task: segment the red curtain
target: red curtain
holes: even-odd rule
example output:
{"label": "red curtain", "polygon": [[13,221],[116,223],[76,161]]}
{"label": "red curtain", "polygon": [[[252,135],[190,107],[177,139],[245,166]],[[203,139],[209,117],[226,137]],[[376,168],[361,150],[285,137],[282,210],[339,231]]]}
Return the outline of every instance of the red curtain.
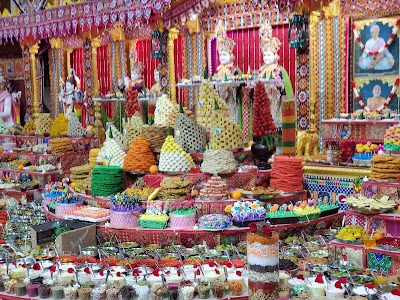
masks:
{"label": "red curtain", "polygon": [[[75,71],[76,75],[79,77],[81,84],[81,90],[84,91],[85,89],[84,71],[83,62],[83,48],[76,48],[71,54],[71,58],[70,56],[71,62],[71,66]],[[70,76],[68,73],[68,77]]]}
{"label": "red curtain", "polygon": [[[244,29],[229,31],[226,34],[235,41],[236,45],[234,49],[235,63],[245,74],[250,66],[251,70],[258,69],[263,65],[263,58],[260,49],[260,42],[258,32],[258,28],[247,28],[249,29]],[[281,42],[281,47],[278,53],[280,57],[279,64],[283,66],[287,71],[290,77],[293,88],[295,87],[296,61],[296,53],[295,49],[290,48],[288,42],[288,31],[289,25],[286,24],[273,26],[273,36],[277,37]],[[211,43],[211,49],[212,71],[215,72],[216,68],[219,64],[219,60],[216,45],[216,38]]]}
{"label": "red curtain", "polygon": [[108,45],[103,45],[97,48],[97,63],[98,71],[99,87],[99,91],[100,95],[104,95],[110,92],[114,92],[112,87],[111,84],[111,76],[110,63],[108,59]]}
{"label": "red curtain", "polygon": [[[146,39],[148,40],[140,40],[137,42],[137,46],[138,60],[144,63],[143,79],[144,83],[147,88],[149,90],[154,83],[154,71],[158,66],[158,59],[154,58],[151,57],[151,52],[150,39]],[[129,73],[130,75],[130,71],[129,69]]]}

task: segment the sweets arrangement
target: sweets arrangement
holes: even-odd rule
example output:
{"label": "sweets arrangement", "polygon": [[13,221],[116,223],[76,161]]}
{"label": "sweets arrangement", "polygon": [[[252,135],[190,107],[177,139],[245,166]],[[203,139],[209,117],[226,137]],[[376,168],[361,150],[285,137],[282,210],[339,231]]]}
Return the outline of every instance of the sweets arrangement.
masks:
{"label": "sweets arrangement", "polygon": [[214,231],[223,230],[228,228],[231,226],[231,222],[227,215],[220,214],[208,214],[210,215],[205,215],[199,218],[198,223],[198,228],[204,230],[212,230],[210,231],[216,230]]}
{"label": "sweets arrangement", "polygon": [[35,127],[36,129],[35,134],[38,135],[42,135],[46,132],[50,134],[53,123],[53,120],[46,114],[39,114],[39,116],[36,120]]}
{"label": "sweets arrangement", "polygon": [[72,181],[78,181],[86,179],[89,175],[92,169],[92,168],[89,164],[85,164],[85,165],[73,167],[70,169],[71,173],[70,178]]}
{"label": "sweets arrangement", "polygon": [[371,160],[371,172],[369,176],[370,180],[379,180],[396,181],[400,176],[400,157],[391,156],[382,154],[372,156],[374,157]]}
{"label": "sweets arrangement", "polygon": [[140,134],[141,130],[141,126],[144,125],[141,116],[135,116],[135,115],[131,118],[124,122],[123,126],[124,134],[123,141],[125,150],[126,148],[127,150],[135,138],[137,138]]}
{"label": "sweets arrangement", "polygon": [[103,145],[103,146],[97,156],[96,161],[97,164],[104,164],[104,163],[110,166],[117,166],[122,167],[126,156],[126,154],[122,149],[118,143],[112,138],[107,138]]}
{"label": "sweets arrangement", "polygon": [[137,227],[139,224],[138,217],[142,210],[139,197],[135,195],[131,195],[126,191],[123,193],[119,193],[115,195],[111,196],[110,201],[111,202],[110,225],[111,227],[120,228],[128,228]]}
{"label": "sweets arrangement", "polygon": [[125,110],[128,117],[130,118],[136,113],[140,111],[140,107],[138,101],[138,90],[136,89],[128,88],[126,92]]}
{"label": "sweets arrangement", "polygon": [[91,196],[108,196],[117,194],[123,190],[123,168],[116,166],[97,166],[92,170],[91,187]]}
{"label": "sweets arrangement", "polygon": [[224,119],[229,119],[229,109],[223,100],[219,96],[217,92],[214,88],[210,83],[203,83],[200,88],[199,97],[200,98],[197,105],[196,114],[196,122],[204,127],[211,128],[211,123],[214,117],[213,112],[215,109],[215,103],[216,101],[220,110],[219,115],[224,117]]}
{"label": "sweets arrangement", "polygon": [[243,201],[238,201],[226,208],[225,211],[230,213],[234,222],[240,223],[254,221],[252,222],[261,221],[265,220],[266,209],[264,207],[262,202],[258,201],[253,202],[249,201],[241,202]]}
{"label": "sweets arrangement", "polygon": [[400,129],[399,124],[395,124],[386,129],[384,137],[384,149],[385,149],[389,151],[399,151],[400,149]]}
{"label": "sweets arrangement", "polygon": [[150,143],[141,137],[137,137],[132,143],[124,160],[124,171],[131,171],[143,173],[147,172],[152,165],[156,164],[153,154],[150,149]]}
{"label": "sweets arrangement", "polygon": [[122,150],[124,147],[123,138],[124,140],[124,138],[122,134],[114,124],[111,124],[108,130],[109,136],[111,138],[115,140],[121,148]]}
{"label": "sweets arrangement", "polygon": [[[69,133],[69,121],[67,117],[63,114],[58,114],[58,115],[54,121],[51,130],[50,135],[53,136],[60,136],[60,135]],[[72,129],[71,127],[71,131],[72,133]],[[84,131],[82,134],[83,135]]]}
{"label": "sweets arrangement", "polygon": [[227,184],[223,181],[221,177],[216,174],[214,176],[209,179],[208,179],[206,183],[205,182],[202,189],[201,189],[199,194],[202,199],[222,200],[227,198],[228,194],[227,188]]}
{"label": "sweets arrangement", "polygon": [[187,179],[183,179],[179,177],[174,177],[166,179],[165,179],[161,182],[159,195],[161,199],[182,199],[186,198],[188,194],[190,194],[193,184],[193,182]]}
{"label": "sweets arrangement", "polygon": [[236,161],[232,152],[232,151],[225,149],[218,149],[214,150],[206,150],[203,156],[203,161],[201,165],[201,171],[204,173],[212,174],[216,173],[221,174],[232,173],[236,171]]}
{"label": "sweets arrangement", "polygon": [[276,129],[270,108],[271,104],[270,99],[268,98],[264,84],[260,81],[258,81],[255,88],[254,93],[253,118],[253,125],[252,127],[253,137],[260,138],[268,134],[276,134]]}
{"label": "sweets arrangement", "polygon": [[161,125],[157,125],[153,124],[155,125],[144,125],[141,127],[141,131],[140,136],[141,136],[149,142],[150,142],[152,152],[153,151],[157,150],[159,151],[164,143],[167,136],[168,128],[167,126]]}
{"label": "sweets arrangement", "polygon": [[110,211],[109,209],[87,206],[81,206],[83,207],[78,207],[74,209],[66,211],[64,217],[69,219],[73,219],[90,222],[96,222],[108,220],[110,217]]}
{"label": "sweets arrangement", "polygon": [[51,150],[52,153],[55,154],[71,152],[75,151],[69,138],[54,138],[50,140]]}
{"label": "sweets arrangement", "polygon": [[169,217],[165,210],[162,202],[160,201],[147,201],[146,208],[146,212],[140,216],[139,221],[142,228],[155,228],[162,229],[166,227],[169,219]]}
{"label": "sweets arrangement", "polygon": [[274,161],[272,168],[271,176],[270,185],[285,192],[292,192],[299,191],[303,190],[303,185],[302,181],[303,175],[303,170],[302,159],[292,156],[275,156]]}
{"label": "sweets arrangement", "polygon": [[159,170],[163,172],[183,172],[187,171],[192,167],[194,163],[192,157],[181,148],[175,141],[172,135],[170,135],[165,139],[165,143],[162,145],[159,164]]}
{"label": "sweets arrangement", "polygon": [[71,137],[81,137],[85,135],[86,134],[86,130],[82,125],[82,124],[76,115],[74,111],[70,115],[69,119],[68,128],[68,136]]}
{"label": "sweets arrangement", "polygon": [[100,148],[92,148],[89,152],[89,157],[88,162],[89,164],[92,168],[96,166],[96,162],[97,158],[98,155],[101,150]]}
{"label": "sweets arrangement", "polygon": [[170,217],[170,228],[177,229],[191,229],[195,226],[196,222],[196,210],[194,207],[194,201],[182,201],[178,200],[173,202],[169,202],[167,205],[167,209],[169,213]]}
{"label": "sweets arrangement", "polygon": [[[22,134],[35,134],[36,130],[36,123],[34,120],[30,120],[25,123],[25,124],[22,131]],[[0,131],[1,133],[7,129],[4,124],[2,120],[0,122]]]}

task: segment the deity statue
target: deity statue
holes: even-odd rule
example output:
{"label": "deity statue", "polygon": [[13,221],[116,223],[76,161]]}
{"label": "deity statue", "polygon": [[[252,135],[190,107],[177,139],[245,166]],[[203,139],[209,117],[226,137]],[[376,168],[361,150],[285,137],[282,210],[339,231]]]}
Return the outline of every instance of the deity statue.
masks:
{"label": "deity statue", "polygon": [[226,30],[221,20],[220,20],[215,30],[217,42],[217,48],[219,56],[220,64],[217,68],[216,74],[219,78],[224,78],[226,74],[228,78],[236,73],[236,70],[234,66],[234,58],[233,51],[235,44],[234,40],[228,37],[227,38]]}
{"label": "deity statue", "polygon": [[8,83],[8,81],[2,69],[0,69],[0,117],[4,124],[7,126],[16,124],[17,115],[16,110],[17,103],[15,101],[12,96],[7,89]]}
{"label": "deity statue", "polygon": [[154,69],[154,83],[150,89],[150,95],[153,96],[157,97],[161,96],[161,89],[160,76],[160,72],[158,69]]}
{"label": "deity statue", "polygon": [[135,44],[131,47],[129,56],[131,68],[131,76],[130,78],[126,76],[124,79],[125,87],[125,92],[127,93],[131,91],[137,90],[140,94],[142,92],[143,86],[143,82],[142,75],[144,68],[144,66],[142,62],[138,61],[138,57],[136,49],[136,44]]}
{"label": "deity statue", "polygon": [[81,122],[82,115],[83,101],[84,95],[82,91],[78,88],[78,84],[80,87],[80,79],[76,76],[75,72],[72,68],[70,71],[71,76],[67,79],[65,84],[65,86],[61,80],[60,86],[61,84],[61,91],[59,96],[59,100],[62,104],[62,110],[65,116],[70,117],[73,111],[75,111],[77,117]]}
{"label": "deity statue", "polygon": [[271,110],[275,125],[279,131],[282,127],[282,96],[293,97],[293,91],[290,78],[285,68],[278,64],[279,58],[278,52],[280,48],[281,44],[278,38],[272,36],[272,27],[269,21],[265,21],[259,30],[260,44],[260,50],[262,51],[264,64],[259,71],[259,78],[276,80],[278,82],[271,84],[266,84],[267,88],[267,94],[271,101]]}
{"label": "deity statue", "polygon": [[379,37],[380,29],[379,25],[375,24],[371,26],[370,31],[371,38],[365,43],[365,48],[372,52],[376,52],[383,51],[378,54],[373,56],[368,54],[365,51],[360,57],[358,63],[359,67],[363,70],[390,70],[394,64],[394,60],[393,56],[390,52],[385,46],[386,43],[383,38]]}

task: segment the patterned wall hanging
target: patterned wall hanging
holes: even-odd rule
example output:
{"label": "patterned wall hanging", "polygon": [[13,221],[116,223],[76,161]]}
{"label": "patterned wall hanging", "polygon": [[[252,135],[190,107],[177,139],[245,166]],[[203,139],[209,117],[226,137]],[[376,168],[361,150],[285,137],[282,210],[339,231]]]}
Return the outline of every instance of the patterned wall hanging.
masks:
{"label": "patterned wall hanging", "polygon": [[84,61],[83,60],[84,70],[85,91],[86,95],[86,113],[87,125],[94,125],[94,107],[92,98],[93,86],[92,77],[93,79],[92,72],[92,53],[91,40],[86,38],[83,45]]}
{"label": "patterned wall hanging", "polygon": [[30,58],[29,49],[26,45],[22,50],[22,54],[24,67],[24,80],[25,90],[26,108],[26,112],[24,118],[25,123],[30,120],[31,120],[32,116],[32,103],[31,86],[31,82],[30,77],[31,79],[30,70]]}

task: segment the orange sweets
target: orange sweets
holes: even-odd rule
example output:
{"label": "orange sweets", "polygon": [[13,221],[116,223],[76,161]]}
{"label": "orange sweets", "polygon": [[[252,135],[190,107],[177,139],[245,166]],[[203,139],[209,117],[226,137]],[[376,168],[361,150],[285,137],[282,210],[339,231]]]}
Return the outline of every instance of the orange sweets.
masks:
{"label": "orange sweets", "polygon": [[150,143],[145,139],[141,137],[137,137],[131,144],[126,157],[124,161],[124,165],[123,167],[125,171],[129,171],[142,172],[144,173],[148,171],[151,166],[155,165],[155,160],[153,155],[150,149]]}
{"label": "orange sweets", "polygon": [[272,168],[271,175],[270,186],[284,191],[285,192],[292,192],[299,191],[304,189],[302,182],[303,176],[303,172],[302,159],[294,156],[290,157],[286,156],[275,156],[274,161]]}

